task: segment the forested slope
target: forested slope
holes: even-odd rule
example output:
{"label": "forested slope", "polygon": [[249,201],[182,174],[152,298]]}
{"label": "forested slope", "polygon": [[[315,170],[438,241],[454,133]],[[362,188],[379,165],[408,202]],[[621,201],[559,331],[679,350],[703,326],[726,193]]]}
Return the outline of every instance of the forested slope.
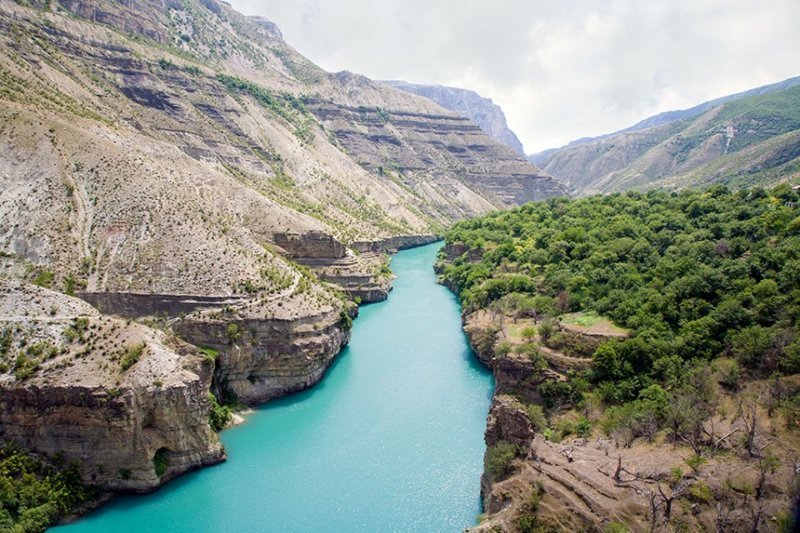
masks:
{"label": "forested slope", "polygon": [[[735,502],[755,528],[766,505],[752,499],[743,503],[726,488],[731,468],[744,471],[771,458],[785,469],[771,496],[788,503],[792,476],[788,467],[797,461],[797,424],[800,413],[800,329],[800,212],[797,192],[786,184],[771,190],[756,189],[733,192],[720,185],[703,192],[633,192],[571,200],[555,199],[459,223],[449,233],[439,268],[444,282],[458,293],[464,303],[467,328],[474,345],[496,372],[502,402],[496,398],[487,433],[487,476],[497,482],[515,470],[509,466],[515,453],[525,458],[528,440],[519,438],[519,427],[509,432],[509,405],[518,400],[527,411],[533,431],[551,444],[571,436],[587,439],[610,438],[622,450],[646,446],[629,460],[666,453],[665,442],[693,454],[685,464],[708,463],[704,475],[693,467],[691,481],[682,474],[670,482],[667,458],[660,478],[655,464],[648,474],[663,492],[665,506],[695,491],[708,489],[709,516],[704,519],[699,507],[693,528],[713,520],[711,507]],[[606,515],[595,510],[587,521],[616,518],[631,526],[640,519],[620,513]],[[671,528],[676,517],[662,509],[649,519]],[[514,453],[506,454],[505,468],[497,468],[498,456],[508,441],[515,443]],[[491,508],[492,488],[484,487]],[[637,480],[650,479],[640,470]],[[614,476],[617,491],[621,469]],[[753,486],[766,483],[755,476]],[[516,470],[524,477],[525,465]],[[531,515],[523,505],[523,516]]]}

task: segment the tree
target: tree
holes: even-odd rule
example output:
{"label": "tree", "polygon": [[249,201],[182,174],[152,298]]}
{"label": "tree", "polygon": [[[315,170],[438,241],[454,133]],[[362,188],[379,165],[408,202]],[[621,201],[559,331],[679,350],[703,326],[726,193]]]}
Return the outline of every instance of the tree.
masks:
{"label": "tree", "polygon": [[520,333],[523,338],[528,342],[532,342],[535,337],[536,337],[537,333],[537,327],[529,326],[522,329]]}

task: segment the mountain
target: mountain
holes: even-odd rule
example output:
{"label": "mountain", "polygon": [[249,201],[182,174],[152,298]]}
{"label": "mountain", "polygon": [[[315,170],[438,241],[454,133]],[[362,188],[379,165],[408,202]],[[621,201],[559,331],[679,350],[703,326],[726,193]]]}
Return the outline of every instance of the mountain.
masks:
{"label": "mountain", "polygon": [[209,424],[219,401],[257,403],[314,385],[348,340],[356,302],[385,299],[392,283],[384,251],[430,242],[456,219],[566,193],[565,188],[470,121],[423,98],[350,73],[326,73],[287,45],[273,22],[244,16],[218,0],[33,0],[0,2],[0,310],[0,433],[35,452],[83,462],[81,479],[109,490],[150,490],[182,472],[225,458]]}
{"label": "mountain", "polygon": [[[223,2],[117,2],[98,0],[60,2],[53,11],[26,7],[10,1],[0,2],[3,46],[0,58],[0,95],[3,99],[0,145],[3,192],[0,204],[2,248],[55,270],[58,283],[66,276],[81,277],[80,264],[91,263],[93,275],[83,276],[89,291],[130,290],[229,293],[240,279],[257,272],[264,244],[277,245],[283,234],[323,232],[345,245],[403,235],[434,233],[452,221],[484,211],[563,193],[565,189],[502,145],[486,136],[472,123],[423,99],[353,74],[327,74],[287,46],[273,24],[239,15]],[[184,256],[202,249],[203,259],[196,262]],[[170,266],[157,251],[170,251]],[[217,268],[228,259],[230,269]]]}
{"label": "mountain", "polygon": [[713,183],[724,183],[732,186],[767,185],[797,179],[800,168],[800,78],[793,79],[711,101],[687,110],[662,113],[616,133],[592,139],[582,139],[564,147],[531,157],[547,172],[568,184],[579,194],[583,195],[632,189],[701,187]]}
{"label": "mountain", "polygon": [[524,148],[514,132],[508,127],[505,116],[501,108],[490,99],[483,97],[471,90],[444,86],[413,84],[404,81],[390,80],[385,83],[401,90],[428,98],[443,107],[473,121],[487,134],[505,144],[521,155],[525,156]]}

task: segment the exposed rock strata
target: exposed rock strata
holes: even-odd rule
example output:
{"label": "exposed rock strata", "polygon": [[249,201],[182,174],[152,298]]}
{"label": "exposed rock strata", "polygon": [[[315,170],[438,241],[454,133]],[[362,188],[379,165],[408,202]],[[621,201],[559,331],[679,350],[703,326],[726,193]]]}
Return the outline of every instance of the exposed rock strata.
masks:
{"label": "exposed rock strata", "polygon": [[[213,367],[193,347],[163,333],[140,325],[106,317],[81,301],[37,287],[4,283],[0,292],[0,331],[11,331],[13,339],[3,355],[3,366],[9,370],[0,376],[0,430],[3,438],[14,440],[27,449],[79,461],[83,481],[111,490],[147,491],[186,471],[223,460],[225,454],[208,422],[210,406],[208,396]],[[137,360],[123,364],[125,356],[138,347],[140,354]],[[157,474],[154,459],[157,453],[164,459],[164,471]],[[37,366],[30,373],[20,364],[20,357]]]}
{"label": "exposed rock strata", "polygon": [[296,319],[240,317],[220,318],[212,312],[200,312],[180,320],[174,326],[175,331],[183,338],[196,345],[211,348],[218,351],[215,380],[221,396],[233,393],[239,401],[249,404],[259,403],[310,387],[321,379],[333,359],[349,341],[350,330],[339,308],[332,308],[319,314]]}
{"label": "exposed rock strata", "polygon": [[452,111],[473,121],[486,133],[509,147],[522,156],[526,156],[522,144],[516,135],[508,126],[502,109],[488,98],[483,97],[473,91],[459,88],[431,85],[414,84],[401,81],[386,81],[386,83],[396,88],[428,98],[445,108]]}

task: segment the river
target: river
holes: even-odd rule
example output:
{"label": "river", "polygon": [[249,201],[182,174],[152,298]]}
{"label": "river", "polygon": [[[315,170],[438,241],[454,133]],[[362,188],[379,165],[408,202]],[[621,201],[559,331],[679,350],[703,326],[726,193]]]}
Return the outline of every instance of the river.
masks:
{"label": "river", "polygon": [[223,431],[220,436],[228,452],[229,461],[182,476],[150,495],[120,497],[74,523],[51,530],[64,533],[312,531],[339,532],[418,531],[456,532],[474,524],[480,511],[479,484],[484,449],[483,434],[493,387],[492,376],[475,358],[461,329],[459,302],[447,289],[437,284],[432,267],[440,243],[403,251],[392,258],[391,268],[398,275],[388,301],[362,306],[349,345],[337,358],[322,381],[312,389],[264,404],[252,413],[245,424]]}

